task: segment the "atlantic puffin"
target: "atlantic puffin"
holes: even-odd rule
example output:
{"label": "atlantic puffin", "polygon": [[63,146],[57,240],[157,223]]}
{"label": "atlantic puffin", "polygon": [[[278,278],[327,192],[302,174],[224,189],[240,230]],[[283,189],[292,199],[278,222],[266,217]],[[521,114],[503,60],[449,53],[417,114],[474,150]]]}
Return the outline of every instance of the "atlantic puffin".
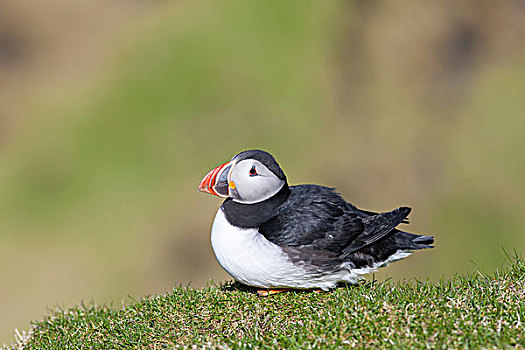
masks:
{"label": "atlantic puffin", "polygon": [[415,250],[433,247],[434,237],[408,233],[397,228],[398,224],[405,223],[412,208],[402,206],[390,212],[378,213],[359,209],[346,201],[332,188],[316,185],[305,185],[289,186],[284,172],[271,154],[261,150],[248,150],[235,155],[230,161],[211,170],[200,183],[198,190],[225,198],[216,215],[211,229],[211,244],[219,264],[238,282],[258,288],[259,295],[266,296],[290,289],[322,290],[327,291],[342,283],[356,284],[361,276],[408,256]]}

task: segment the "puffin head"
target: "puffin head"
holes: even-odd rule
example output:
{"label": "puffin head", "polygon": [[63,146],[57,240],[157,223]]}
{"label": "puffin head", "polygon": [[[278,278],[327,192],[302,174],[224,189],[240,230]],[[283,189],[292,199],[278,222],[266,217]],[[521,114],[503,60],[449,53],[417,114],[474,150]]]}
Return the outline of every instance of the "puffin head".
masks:
{"label": "puffin head", "polygon": [[240,153],[233,157],[230,162],[221,165],[210,171],[201,182],[199,186],[200,191],[205,192],[222,197],[229,197],[237,202],[245,204],[251,204],[261,202],[277,194],[284,186],[287,182],[286,177],[284,173],[272,155],[267,152],[260,150],[249,150]]}

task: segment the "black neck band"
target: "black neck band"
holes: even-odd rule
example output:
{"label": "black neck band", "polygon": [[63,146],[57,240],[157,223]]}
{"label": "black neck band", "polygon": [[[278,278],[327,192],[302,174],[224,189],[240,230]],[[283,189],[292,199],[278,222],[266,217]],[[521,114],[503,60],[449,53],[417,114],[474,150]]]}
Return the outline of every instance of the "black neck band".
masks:
{"label": "black neck band", "polygon": [[290,194],[290,190],[287,183],[285,183],[282,189],[277,194],[261,202],[250,204],[244,204],[233,201],[232,198],[227,198],[223,203],[221,207],[229,223],[237,227],[246,228],[257,228],[274,216],[277,210],[282,203],[284,203]]}

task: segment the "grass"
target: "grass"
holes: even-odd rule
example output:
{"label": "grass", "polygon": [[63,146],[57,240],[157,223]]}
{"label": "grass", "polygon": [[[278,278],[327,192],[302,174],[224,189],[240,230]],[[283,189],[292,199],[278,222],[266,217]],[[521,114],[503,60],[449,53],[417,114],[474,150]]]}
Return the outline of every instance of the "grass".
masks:
{"label": "grass", "polygon": [[503,271],[487,276],[480,272],[437,282],[406,281],[398,283],[363,282],[358,286],[345,286],[328,293],[295,292],[283,293],[266,298],[258,297],[252,289],[233,283],[201,289],[176,287],[171,294],[150,296],[118,309],[89,304],[67,309],[52,310],[42,321],[34,322],[25,345],[26,349],[166,349],[196,345],[201,348],[340,348],[348,346],[370,348],[501,348],[508,347],[525,348],[525,264],[520,258],[513,258],[513,263]]}

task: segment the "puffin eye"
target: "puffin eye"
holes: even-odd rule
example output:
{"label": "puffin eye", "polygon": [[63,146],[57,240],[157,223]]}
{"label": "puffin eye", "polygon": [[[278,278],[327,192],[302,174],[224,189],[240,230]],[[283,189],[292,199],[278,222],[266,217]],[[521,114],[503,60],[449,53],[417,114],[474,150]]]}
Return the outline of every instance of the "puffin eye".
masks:
{"label": "puffin eye", "polygon": [[252,166],[252,167],[249,172],[250,176],[255,176],[259,174],[257,172],[255,166]]}

